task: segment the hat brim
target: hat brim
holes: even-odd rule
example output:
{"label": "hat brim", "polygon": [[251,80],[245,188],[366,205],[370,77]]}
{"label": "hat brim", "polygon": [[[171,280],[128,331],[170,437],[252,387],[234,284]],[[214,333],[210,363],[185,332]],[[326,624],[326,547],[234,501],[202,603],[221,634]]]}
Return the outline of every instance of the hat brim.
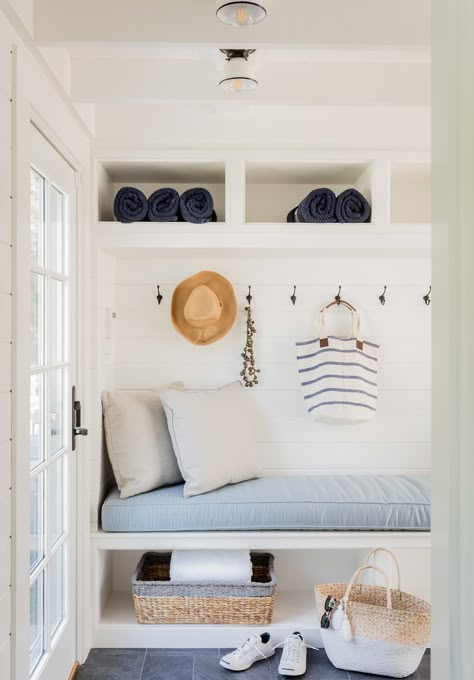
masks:
{"label": "hat brim", "polygon": [[[172,322],[177,332],[193,344],[198,345],[209,345],[223,338],[232,328],[236,323],[238,312],[236,296],[232,284],[224,277],[216,272],[208,271],[202,271],[178,284],[173,293],[171,307],[171,316]],[[206,286],[216,294],[222,306],[222,312],[220,318],[209,323],[209,332],[201,333],[199,329],[189,323],[184,316],[185,305],[192,291],[197,287],[202,285]]]}

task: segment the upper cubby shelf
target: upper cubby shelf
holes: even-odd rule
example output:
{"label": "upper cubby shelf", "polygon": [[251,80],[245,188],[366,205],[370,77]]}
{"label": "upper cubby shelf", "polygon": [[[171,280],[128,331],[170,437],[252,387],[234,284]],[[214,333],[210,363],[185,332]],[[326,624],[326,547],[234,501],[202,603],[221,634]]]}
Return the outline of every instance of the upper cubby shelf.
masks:
{"label": "upper cubby shelf", "polygon": [[132,186],[138,188],[148,196],[158,188],[167,187],[175,188],[180,194],[190,188],[199,186],[208,189],[212,194],[218,221],[225,222],[225,163],[211,160],[197,161],[129,161],[114,160],[101,162],[98,166],[98,221],[114,221],[113,208],[114,197],[119,189],[125,186]]}
{"label": "upper cubby shelf", "polygon": [[[333,190],[336,195],[349,188],[356,188],[372,205],[373,201],[373,180],[375,169],[371,162],[343,161],[308,162],[290,162],[247,162],[246,167],[246,198],[245,215],[247,223],[285,223],[290,210],[294,208],[315,188],[326,187]],[[378,221],[377,205],[371,221]]]}
{"label": "upper cubby shelf", "polygon": [[[97,186],[96,243],[100,248],[116,252],[174,249],[187,250],[233,250],[241,252],[248,250],[307,251],[329,251],[373,255],[385,252],[411,254],[428,253],[430,248],[430,221],[431,183],[429,158],[419,154],[395,154],[391,157],[374,154],[372,158],[348,154],[347,159],[330,156],[317,160],[282,152],[254,153],[216,152],[214,157],[200,159],[195,153],[188,158],[171,154],[168,160],[119,159],[103,160],[97,162]],[[181,193],[188,188],[199,186],[207,188],[213,195],[218,222],[207,224],[141,222],[129,224],[116,223],[113,214],[113,202],[116,192],[125,185],[136,186],[149,196],[156,188],[167,186],[174,187]],[[371,222],[360,224],[287,224],[287,216],[313,188],[329,187],[337,194],[348,188],[356,188],[371,204]]]}

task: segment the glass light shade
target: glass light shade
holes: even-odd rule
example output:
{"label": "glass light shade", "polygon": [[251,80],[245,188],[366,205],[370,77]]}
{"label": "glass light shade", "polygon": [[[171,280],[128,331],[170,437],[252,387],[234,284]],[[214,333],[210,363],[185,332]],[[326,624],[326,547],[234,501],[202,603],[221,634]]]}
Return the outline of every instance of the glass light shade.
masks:
{"label": "glass light shade", "polygon": [[258,86],[258,82],[251,78],[241,77],[232,78],[226,79],[220,82],[220,87],[225,91],[238,93],[239,92],[255,90]]}
{"label": "glass light shade", "polygon": [[226,91],[235,93],[254,90],[258,87],[258,82],[255,77],[255,71],[252,65],[247,59],[240,57],[234,57],[227,60],[224,66],[223,76],[219,84],[222,89]]}
{"label": "glass light shade", "polygon": [[238,28],[242,28],[260,23],[266,16],[266,10],[262,3],[252,2],[228,2],[223,4],[218,3],[217,16],[220,21]]}

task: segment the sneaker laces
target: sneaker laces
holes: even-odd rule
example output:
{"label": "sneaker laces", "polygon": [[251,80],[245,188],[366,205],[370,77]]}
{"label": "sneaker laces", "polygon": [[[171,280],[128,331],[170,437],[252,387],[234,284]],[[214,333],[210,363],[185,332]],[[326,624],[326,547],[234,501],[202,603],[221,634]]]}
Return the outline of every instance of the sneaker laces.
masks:
{"label": "sneaker laces", "polygon": [[284,654],[285,662],[292,663],[296,663],[297,661],[302,647],[309,648],[319,652],[319,648],[317,648],[308,644],[298,635],[291,634],[282,642],[277,645],[272,649],[275,649],[283,645],[285,646],[284,650]]}
{"label": "sneaker laces", "polygon": [[248,638],[242,638],[239,640],[231,642],[230,644],[240,644],[240,646],[232,652],[231,651],[230,655],[240,660],[244,657],[251,648],[255,649],[262,657],[262,658],[267,659],[267,656],[258,648],[257,643],[262,642],[257,636],[253,635]]}

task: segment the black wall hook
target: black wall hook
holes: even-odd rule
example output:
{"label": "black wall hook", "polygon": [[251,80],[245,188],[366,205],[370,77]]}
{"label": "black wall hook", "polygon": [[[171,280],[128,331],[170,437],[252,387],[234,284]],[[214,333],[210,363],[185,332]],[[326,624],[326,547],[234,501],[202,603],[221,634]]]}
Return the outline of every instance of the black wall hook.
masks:
{"label": "black wall hook", "polygon": [[386,302],[386,298],[385,295],[387,288],[387,286],[384,286],[384,289],[382,294],[378,298],[383,307],[384,306]]}
{"label": "black wall hook", "polygon": [[160,287],[161,286],[157,285],[157,294],[156,298],[159,306],[160,305],[163,299],[162,293],[161,295],[160,291]]}
{"label": "black wall hook", "polygon": [[248,287],[249,291],[247,296],[246,297],[248,304],[250,305],[253,298],[252,299],[251,290],[251,286],[249,285]]}
{"label": "black wall hook", "polygon": [[431,303],[431,299],[430,296],[432,287],[430,285],[428,293],[424,296],[423,295],[423,300],[428,307]]}
{"label": "black wall hook", "polygon": [[341,302],[341,286],[339,286],[339,290],[337,295],[336,295],[334,299],[339,306]]}
{"label": "black wall hook", "polygon": [[293,305],[297,304],[296,303],[296,286],[295,284],[293,293],[290,298],[290,299]]}

